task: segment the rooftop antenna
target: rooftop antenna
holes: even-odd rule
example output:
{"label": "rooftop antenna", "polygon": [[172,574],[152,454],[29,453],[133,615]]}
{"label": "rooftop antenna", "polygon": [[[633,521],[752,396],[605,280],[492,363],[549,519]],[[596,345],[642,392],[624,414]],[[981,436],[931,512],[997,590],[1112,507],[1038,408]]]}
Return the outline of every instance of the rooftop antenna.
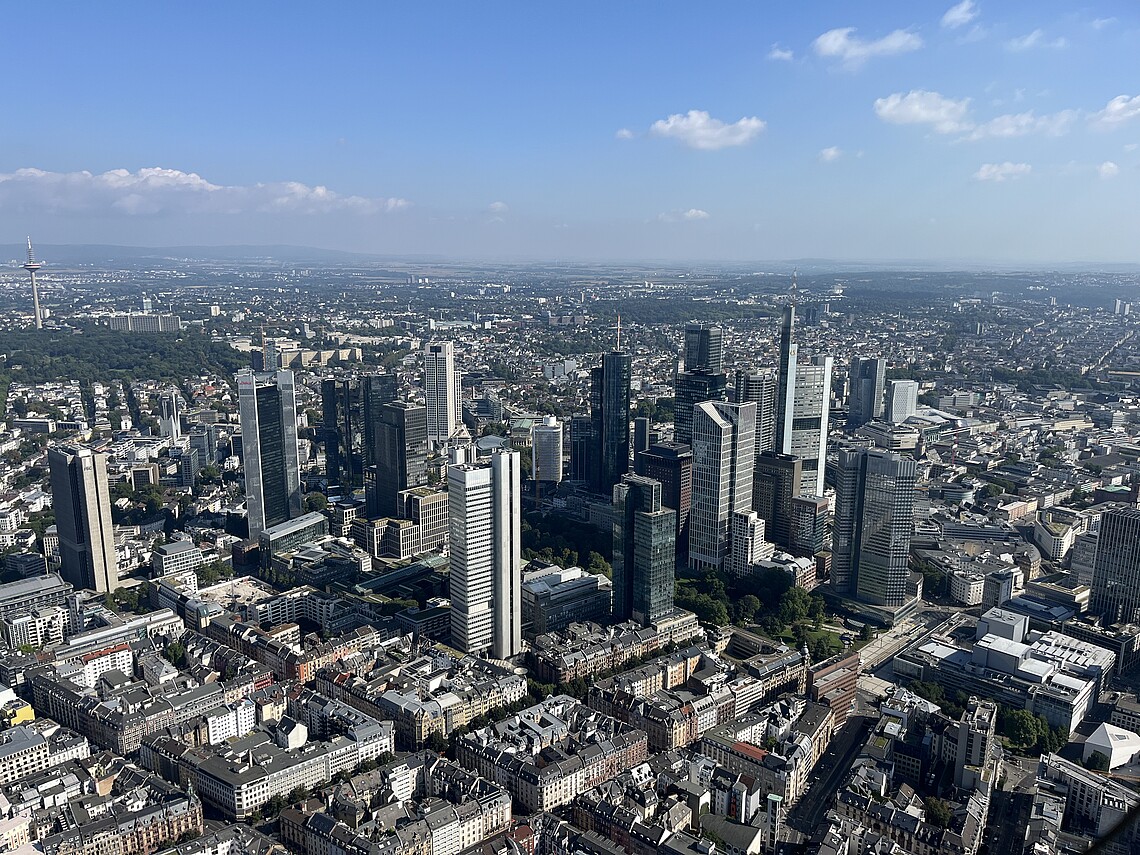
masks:
{"label": "rooftop antenna", "polygon": [[797,305],[798,290],[797,279],[798,268],[794,267],[791,288],[791,301],[793,306]]}
{"label": "rooftop antenna", "polygon": [[621,337],[621,318],[620,313],[617,316],[617,340],[616,345],[615,352],[619,352],[621,349],[621,345],[620,341]]}
{"label": "rooftop antenna", "polygon": [[42,318],[41,314],[36,276],[36,272],[43,266],[35,260],[33,246],[29,235],[27,238],[27,261],[22,267],[29,272],[31,280],[33,299],[34,320],[36,329],[42,329]]}

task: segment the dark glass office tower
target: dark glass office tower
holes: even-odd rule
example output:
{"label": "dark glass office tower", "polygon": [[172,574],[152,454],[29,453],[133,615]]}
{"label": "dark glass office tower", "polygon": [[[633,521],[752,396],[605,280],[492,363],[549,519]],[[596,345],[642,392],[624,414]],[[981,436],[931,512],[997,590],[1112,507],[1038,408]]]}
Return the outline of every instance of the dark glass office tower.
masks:
{"label": "dark glass office tower", "polygon": [[1133,508],[1122,508],[1106,511],[1101,518],[1094,562],[1090,610],[1094,614],[1103,616],[1107,623],[1123,622],[1130,623],[1140,622],[1140,510]]}
{"label": "dark glass office tower", "polygon": [[766,451],[757,456],[754,469],[752,507],[765,522],[767,539],[788,551],[793,548],[793,500],[799,493],[802,476],[802,461],[798,457]]}
{"label": "dark glass office tower", "polygon": [[725,401],[727,397],[727,376],[720,373],[713,373],[703,369],[679,372],[675,379],[674,437],[677,442],[691,444],[694,408],[699,404],[708,401]]}
{"label": "dark glass office tower", "polygon": [[902,606],[906,600],[909,552],[912,532],[916,476],[916,462],[894,453],[873,449],[840,450],[837,470],[836,503],[832,568],[832,584],[839,593],[854,594],[865,602],[891,607]]}
{"label": "dark glass office tower", "polygon": [[855,357],[850,362],[847,428],[852,429],[857,428],[870,421],[882,418],[885,383],[886,360]]}
{"label": "dark glass office tower", "polygon": [[589,464],[591,472],[590,484],[593,491],[599,493],[609,493],[612,488],[629,469],[630,455],[630,399],[632,360],[628,352],[614,351],[603,355],[602,364],[591,371],[591,419],[593,431],[593,446]]}
{"label": "dark glass office tower", "polygon": [[321,433],[325,450],[326,474],[330,482],[352,487],[360,485],[362,474],[361,389],[356,379],[324,378],[321,383],[322,418]]}
{"label": "dark glass office tower", "polygon": [[785,447],[785,435],[791,431],[790,419],[791,407],[795,395],[796,365],[799,348],[794,344],[795,306],[790,304],[783,308],[780,330],[780,338],[775,449],[782,452]]}
{"label": "dark glass office tower", "polygon": [[675,564],[676,512],[662,506],[661,484],[655,480],[627,473],[613,489],[613,569],[614,573],[613,614],[617,620],[632,619],[646,625],[673,612]]}
{"label": "dark glass office tower", "polygon": [[687,444],[674,442],[653,443],[647,451],[642,451],[635,456],[635,469],[638,474],[662,483],[662,505],[677,512],[676,547],[679,555],[686,556],[689,533],[689,514],[691,506],[693,452]]}
{"label": "dark glass office tower", "polygon": [[406,402],[391,402],[380,407],[380,421],[375,425],[376,445],[376,464],[366,470],[366,515],[371,519],[382,517],[395,517],[399,515],[398,496],[400,491],[427,484],[427,467],[428,437],[426,408]]}
{"label": "dark glass office tower", "polygon": [[377,427],[381,420],[382,409],[386,404],[396,401],[398,397],[398,378],[392,374],[375,374],[363,376],[360,380],[363,432],[362,462],[365,467],[377,464]]}
{"label": "dark glass office tower", "polygon": [[263,530],[301,515],[302,510],[294,376],[292,371],[284,370],[262,374],[246,371],[237,373],[240,424],[242,431],[242,453],[250,539],[256,539]]}
{"label": "dark glass office tower", "polygon": [[591,456],[594,450],[593,423],[591,416],[586,414],[579,414],[571,416],[570,429],[570,461],[569,480],[587,483],[591,481]]}
{"label": "dark glass office tower", "polygon": [[706,324],[688,324],[685,329],[684,371],[704,370],[715,374],[723,371],[723,332],[720,327]]}

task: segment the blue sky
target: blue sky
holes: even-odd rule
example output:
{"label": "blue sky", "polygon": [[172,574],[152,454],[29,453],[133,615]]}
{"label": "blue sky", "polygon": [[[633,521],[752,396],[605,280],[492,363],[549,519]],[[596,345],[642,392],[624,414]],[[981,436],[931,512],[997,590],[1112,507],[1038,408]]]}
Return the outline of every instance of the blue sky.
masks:
{"label": "blue sky", "polygon": [[1140,261],[1140,7],[1133,3],[877,2],[869,3],[395,3],[7,4],[0,132],[0,227],[13,243],[29,232],[41,243],[199,244],[284,243],[396,254],[435,253],[459,258],[776,260],[803,257],[1025,262]]}

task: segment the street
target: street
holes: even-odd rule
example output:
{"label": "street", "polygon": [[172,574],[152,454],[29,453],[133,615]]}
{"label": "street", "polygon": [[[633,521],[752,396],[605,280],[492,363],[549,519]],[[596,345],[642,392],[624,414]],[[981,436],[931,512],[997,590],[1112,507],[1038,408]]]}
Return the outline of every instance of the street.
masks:
{"label": "street", "polygon": [[869,729],[877,719],[873,717],[852,716],[832,741],[828,749],[811,774],[808,790],[788,815],[787,825],[806,835],[810,835],[822,821],[827,811],[833,806],[836,793],[863,745]]}

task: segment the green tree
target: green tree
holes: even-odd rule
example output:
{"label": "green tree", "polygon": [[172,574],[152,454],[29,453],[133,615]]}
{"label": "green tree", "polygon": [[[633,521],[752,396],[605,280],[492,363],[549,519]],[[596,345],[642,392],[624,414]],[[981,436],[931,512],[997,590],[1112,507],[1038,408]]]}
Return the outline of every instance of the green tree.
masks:
{"label": "green tree", "polygon": [[178,667],[184,667],[185,663],[186,650],[185,646],[178,641],[175,641],[165,647],[163,652],[166,659]]}
{"label": "green tree", "polygon": [[949,804],[944,800],[934,797],[928,797],[923,800],[926,821],[933,826],[940,828],[948,828],[952,816]]}
{"label": "green tree", "polygon": [[590,550],[588,560],[587,572],[596,575],[601,575],[606,577],[612,579],[613,573],[611,564],[599,553]]}
{"label": "green tree", "polygon": [[1094,771],[1106,772],[1110,771],[1110,762],[1109,757],[1098,751],[1094,751],[1084,763],[1085,767]]}
{"label": "green tree", "polygon": [[[1014,745],[1023,748],[1028,748],[1037,744],[1041,735],[1038,721],[1032,714],[1025,710],[1013,710],[1004,719],[1004,726],[1002,730],[1002,735],[1007,736]],[[1003,723],[999,719],[999,724]]]}
{"label": "green tree", "polygon": [[760,609],[762,605],[758,597],[752,594],[747,594],[739,600],[737,611],[740,622],[746,624],[751,623],[756,614]]}
{"label": "green tree", "polygon": [[328,499],[324,494],[317,492],[312,492],[305,495],[305,506],[306,512],[322,512],[328,507]]}

